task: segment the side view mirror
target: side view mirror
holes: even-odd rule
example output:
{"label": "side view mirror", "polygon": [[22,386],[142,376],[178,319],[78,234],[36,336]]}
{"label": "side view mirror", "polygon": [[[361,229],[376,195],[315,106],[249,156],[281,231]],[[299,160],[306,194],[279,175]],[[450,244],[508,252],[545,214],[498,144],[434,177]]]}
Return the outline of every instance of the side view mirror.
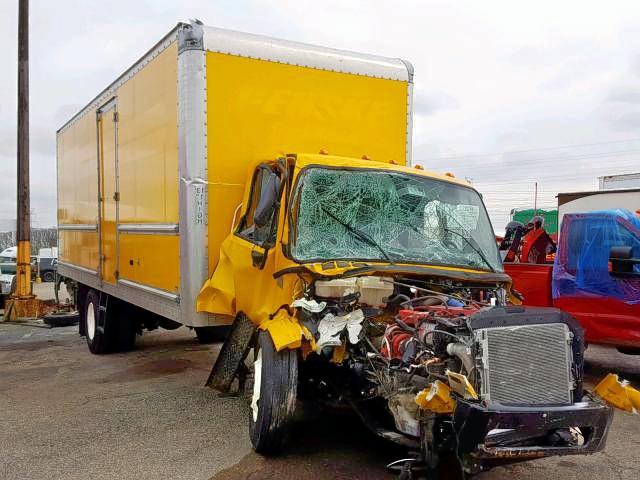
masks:
{"label": "side view mirror", "polygon": [[278,206],[279,189],[280,185],[280,180],[275,174],[269,176],[266,183],[262,187],[260,198],[254,214],[254,222],[257,227],[263,227],[269,224],[272,217]]}
{"label": "side view mirror", "polygon": [[609,256],[609,260],[611,265],[611,275],[618,277],[640,277],[640,272],[634,271],[634,266],[640,264],[640,258],[633,258],[633,250],[631,246],[616,246],[611,248]]}

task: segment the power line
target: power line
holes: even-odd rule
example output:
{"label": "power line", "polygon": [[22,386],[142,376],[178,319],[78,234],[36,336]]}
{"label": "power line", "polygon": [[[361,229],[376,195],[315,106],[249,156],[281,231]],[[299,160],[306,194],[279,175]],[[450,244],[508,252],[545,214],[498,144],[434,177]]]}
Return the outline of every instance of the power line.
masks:
{"label": "power line", "polygon": [[[582,160],[596,159],[622,155],[635,154],[640,153],[640,149],[633,149],[629,150],[622,150],[610,152],[597,152],[574,155],[567,155],[551,157],[544,157],[533,159],[512,159],[503,161],[485,162],[478,164],[474,164],[474,166],[505,166],[521,164],[522,162],[527,161],[535,162],[536,165],[540,164],[555,163],[559,161]],[[425,159],[422,163],[429,168],[433,168],[439,166],[428,164]],[[632,161],[630,160],[623,160],[623,163]],[[467,157],[459,157],[463,159]],[[617,162],[609,162],[614,164]]]}
{"label": "power line", "polygon": [[553,150],[567,148],[575,148],[614,144],[619,143],[624,143],[640,141],[640,138],[635,138],[631,139],[623,140],[578,144],[550,147],[541,147],[532,149],[487,153],[479,153],[465,154],[453,156],[435,157],[433,159],[448,159],[469,158],[490,156],[499,155],[513,154],[528,153],[532,152]]}

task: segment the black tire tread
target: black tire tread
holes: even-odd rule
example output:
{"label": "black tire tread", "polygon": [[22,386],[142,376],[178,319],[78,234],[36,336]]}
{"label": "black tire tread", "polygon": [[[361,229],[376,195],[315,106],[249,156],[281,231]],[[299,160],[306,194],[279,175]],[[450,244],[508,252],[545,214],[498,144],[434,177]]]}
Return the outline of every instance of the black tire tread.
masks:
{"label": "black tire tread", "polygon": [[[90,352],[98,355],[108,353],[109,349],[108,332],[107,326],[102,330],[98,326],[98,320],[100,312],[100,294],[96,291],[91,289],[87,292],[85,304],[85,310],[92,303],[94,310],[94,316],[96,323],[96,329],[93,340],[89,338],[88,332],[85,327],[85,331],[87,331],[86,339]],[[83,318],[86,323],[86,311]]]}
{"label": "black tire tread", "polygon": [[250,417],[250,437],[255,451],[262,454],[271,455],[280,453],[284,447],[293,415],[295,411],[298,374],[298,362],[297,351],[285,349],[277,353],[269,333],[261,330],[258,336],[259,347],[262,351],[262,368],[260,401],[258,409],[257,421],[253,422],[253,416]]}
{"label": "black tire tread", "polygon": [[[112,352],[125,351],[131,350],[134,346],[137,332],[136,323],[130,317],[133,311],[127,304],[113,297],[108,297],[106,301],[106,309],[104,321],[104,325],[101,327],[96,326],[96,332],[93,341],[89,340],[88,332],[86,336],[87,343],[91,352],[95,354],[104,354]],[[100,295],[107,295],[91,289],[87,293],[84,308],[92,302],[95,309],[96,322],[98,323],[98,316],[100,312]],[[85,322],[84,328],[84,332],[87,332],[86,327],[86,310],[81,317],[82,321]]]}

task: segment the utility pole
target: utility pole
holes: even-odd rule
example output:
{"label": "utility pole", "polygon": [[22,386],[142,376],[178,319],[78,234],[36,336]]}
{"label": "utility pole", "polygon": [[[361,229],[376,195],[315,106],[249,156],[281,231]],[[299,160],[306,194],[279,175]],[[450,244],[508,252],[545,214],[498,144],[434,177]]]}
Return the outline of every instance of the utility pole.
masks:
{"label": "utility pole", "polygon": [[29,183],[29,34],[28,29],[29,23],[28,0],[19,0],[18,56],[18,121],[17,144],[17,239],[18,245],[17,268],[17,287],[16,294],[20,297],[31,296],[30,232],[30,206]]}
{"label": "utility pole", "polygon": [[6,317],[10,320],[38,317],[42,304],[32,295],[31,284],[30,204],[29,181],[29,30],[29,11],[28,0],[19,0],[18,37],[18,108],[17,131],[17,238],[18,246],[16,272],[16,290],[5,306]]}

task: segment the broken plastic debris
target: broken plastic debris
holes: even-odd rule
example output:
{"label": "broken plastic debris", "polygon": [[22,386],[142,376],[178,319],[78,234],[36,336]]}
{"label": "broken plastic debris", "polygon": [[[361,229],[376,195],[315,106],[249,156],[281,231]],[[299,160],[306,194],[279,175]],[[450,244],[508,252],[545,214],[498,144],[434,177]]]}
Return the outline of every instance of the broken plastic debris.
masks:
{"label": "broken plastic debris", "polygon": [[401,432],[415,437],[419,437],[418,407],[413,400],[413,395],[408,393],[404,394],[397,394],[390,398],[388,404],[393,415],[396,428]]}
{"label": "broken plastic debris", "polygon": [[331,313],[327,313],[319,323],[318,330],[320,337],[316,343],[318,351],[327,346],[337,346],[342,345],[342,341],[340,335],[346,327],[350,343],[355,344],[358,342],[360,333],[362,329],[362,323],[364,319],[364,315],[361,309],[359,309],[342,316],[336,316]]}
{"label": "broken plastic debris", "polygon": [[594,389],[595,394],[607,403],[616,408],[632,413],[637,414],[640,409],[640,392],[631,386],[628,381],[620,381],[617,374],[609,373]]}
{"label": "broken plastic debris", "polygon": [[454,372],[450,370],[446,370],[446,376],[448,377],[450,388],[461,396],[466,399],[472,399],[477,400],[478,396],[475,390],[468,380],[468,379],[465,375]]}
{"label": "broken plastic debris", "polygon": [[290,305],[295,308],[301,308],[312,313],[318,313],[324,310],[326,306],[326,302],[317,302],[316,300],[312,299],[298,298]]}
{"label": "broken plastic debris", "polygon": [[439,380],[436,381],[416,395],[415,400],[416,404],[422,409],[432,411],[436,413],[450,413],[454,411],[455,403],[450,394],[451,390],[447,385]]}

